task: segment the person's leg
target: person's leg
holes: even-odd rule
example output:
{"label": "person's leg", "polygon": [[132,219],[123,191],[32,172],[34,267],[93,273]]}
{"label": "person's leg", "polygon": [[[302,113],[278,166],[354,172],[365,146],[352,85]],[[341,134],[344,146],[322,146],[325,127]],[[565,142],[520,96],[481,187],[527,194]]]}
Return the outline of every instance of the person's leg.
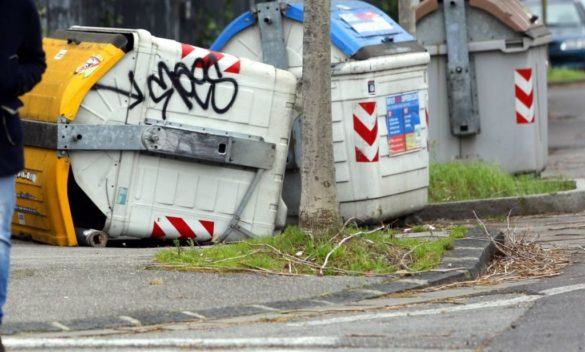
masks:
{"label": "person's leg", "polygon": [[10,258],[11,242],[10,238],[11,234],[11,223],[16,201],[15,192],[15,176],[8,177],[0,177],[0,325],[3,317],[3,308],[6,301],[8,282],[10,267]]}

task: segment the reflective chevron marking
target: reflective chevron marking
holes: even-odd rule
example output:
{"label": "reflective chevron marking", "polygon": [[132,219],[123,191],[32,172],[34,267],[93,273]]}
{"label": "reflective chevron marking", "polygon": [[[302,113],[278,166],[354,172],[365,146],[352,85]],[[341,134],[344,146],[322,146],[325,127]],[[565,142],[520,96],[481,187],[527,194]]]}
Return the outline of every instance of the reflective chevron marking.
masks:
{"label": "reflective chevron marking", "polygon": [[357,162],[379,162],[378,123],[376,112],[376,102],[362,102],[354,105],[353,114],[353,124],[355,133],[354,136],[356,159]]}
{"label": "reflective chevron marking", "polygon": [[234,56],[222,53],[216,52],[201,48],[185,44],[182,44],[182,60],[185,61],[192,62],[189,60],[195,60],[199,58],[203,58],[203,63],[199,66],[200,68],[203,64],[207,65],[213,56],[217,61],[221,72],[239,74],[241,68],[240,59]]}
{"label": "reflective chevron marking", "polygon": [[207,220],[202,220],[184,219],[179,217],[165,216],[156,219],[154,223],[151,237],[155,238],[178,239],[196,239],[202,241],[209,240],[213,238],[215,222]]}
{"label": "reflective chevron marking", "polygon": [[518,124],[529,124],[535,122],[535,114],[533,74],[533,70],[529,68],[525,69],[517,69],[515,72],[515,89],[516,103],[515,101],[516,109],[516,120]]}

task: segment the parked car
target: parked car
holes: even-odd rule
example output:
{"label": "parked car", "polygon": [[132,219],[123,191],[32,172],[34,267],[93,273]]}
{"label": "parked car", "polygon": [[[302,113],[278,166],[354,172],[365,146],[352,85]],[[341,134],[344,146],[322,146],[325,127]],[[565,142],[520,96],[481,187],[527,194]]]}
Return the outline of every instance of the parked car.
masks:
{"label": "parked car", "polygon": [[[547,13],[547,24],[553,36],[553,40],[549,45],[549,58],[552,66],[585,69],[585,0],[548,0]],[[524,2],[530,11],[541,19],[543,18],[542,7],[542,0],[528,0]]]}

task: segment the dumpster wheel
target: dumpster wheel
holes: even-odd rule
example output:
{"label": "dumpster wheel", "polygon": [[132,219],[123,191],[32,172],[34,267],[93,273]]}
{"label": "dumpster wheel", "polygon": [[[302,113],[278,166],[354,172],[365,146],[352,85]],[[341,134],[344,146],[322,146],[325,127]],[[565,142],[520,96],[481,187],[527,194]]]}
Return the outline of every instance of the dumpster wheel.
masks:
{"label": "dumpster wheel", "polygon": [[108,236],[105,232],[93,229],[88,229],[76,228],[76,233],[78,244],[81,246],[87,246],[97,248],[102,248],[106,247],[108,240]]}

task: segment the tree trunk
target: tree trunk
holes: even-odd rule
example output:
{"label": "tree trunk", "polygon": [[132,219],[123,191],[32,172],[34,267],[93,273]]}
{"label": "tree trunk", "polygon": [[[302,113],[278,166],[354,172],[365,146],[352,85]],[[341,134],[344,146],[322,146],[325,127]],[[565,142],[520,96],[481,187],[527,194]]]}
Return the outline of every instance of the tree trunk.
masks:
{"label": "tree trunk", "polygon": [[399,7],[398,11],[399,15],[399,23],[401,27],[414,36],[416,33],[416,5],[417,1],[413,0],[399,0]]}
{"label": "tree trunk", "polygon": [[330,0],[305,0],[304,21],[303,61],[302,91],[304,116],[302,120],[302,156],[301,179],[302,189],[300,206],[299,223],[302,229],[311,232],[314,236],[325,235],[340,225],[341,220],[337,201],[333,152],[331,107],[331,68],[330,25]]}

